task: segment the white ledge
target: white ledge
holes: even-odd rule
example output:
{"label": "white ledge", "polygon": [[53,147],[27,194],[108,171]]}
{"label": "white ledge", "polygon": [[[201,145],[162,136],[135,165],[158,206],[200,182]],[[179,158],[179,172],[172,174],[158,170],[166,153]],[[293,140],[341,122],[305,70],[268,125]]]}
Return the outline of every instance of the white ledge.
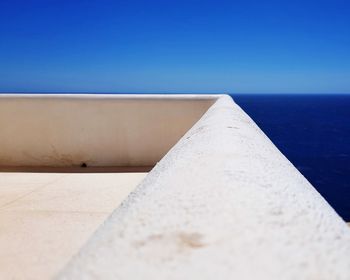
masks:
{"label": "white ledge", "polygon": [[281,153],[245,113],[228,96],[222,96],[154,168],[140,185],[100,228],[86,245],[59,275],[58,279],[262,279],[276,279],[350,279],[350,230],[344,222],[313,187]]}

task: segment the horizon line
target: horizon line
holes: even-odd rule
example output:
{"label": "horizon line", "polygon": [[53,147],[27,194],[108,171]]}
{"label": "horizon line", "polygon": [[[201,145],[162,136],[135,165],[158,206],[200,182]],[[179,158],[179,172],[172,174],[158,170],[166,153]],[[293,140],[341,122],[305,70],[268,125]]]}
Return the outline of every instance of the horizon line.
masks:
{"label": "horizon line", "polygon": [[12,91],[13,92],[0,92],[0,95],[7,94],[99,94],[114,95],[112,94],[119,95],[123,94],[138,95],[146,94],[163,95],[193,95],[199,94],[202,95],[219,95],[226,94],[231,96],[234,95],[274,95],[278,96],[285,95],[292,96],[290,95],[299,96],[307,96],[305,95],[312,96],[343,96],[350,95],[350,91],[349,93],[292,93],[288,92],[280,93],[266,93],[268,92],[260,93],[251,93],[229,92],[225,92],[203,93],[197,92],[193,93],[189,92],[141,92],[143,93],[137,92],[88,92],[66,91],[62,92],[58,91],[42,91],[20,92],[21,91],[16,92]]}

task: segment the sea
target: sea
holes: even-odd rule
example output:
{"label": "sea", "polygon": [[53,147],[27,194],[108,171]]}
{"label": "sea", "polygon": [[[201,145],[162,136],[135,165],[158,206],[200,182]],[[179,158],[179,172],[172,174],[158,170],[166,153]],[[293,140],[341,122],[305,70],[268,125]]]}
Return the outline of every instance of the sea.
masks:
{"label": "sea", "polygon": [[278,148],[309,181],[345,221],[350,221],[350,95],[340,94],[233,94],[232,97],[235,101],[257,124]]}

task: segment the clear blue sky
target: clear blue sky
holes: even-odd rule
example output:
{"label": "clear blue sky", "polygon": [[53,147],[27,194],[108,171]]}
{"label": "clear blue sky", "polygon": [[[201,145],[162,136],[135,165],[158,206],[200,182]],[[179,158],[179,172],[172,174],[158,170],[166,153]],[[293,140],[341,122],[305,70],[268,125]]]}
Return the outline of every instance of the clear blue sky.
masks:
{"label": "clear blue sky", "polygon": [[52,0],[33,1],[1,0],[0,5],[0,92],[48,91],[55,92],[75,91],[80,92],[236,92],[342,93],[350,92],[350,0],[290,1],[247,1],[164,0],[160,1]]}

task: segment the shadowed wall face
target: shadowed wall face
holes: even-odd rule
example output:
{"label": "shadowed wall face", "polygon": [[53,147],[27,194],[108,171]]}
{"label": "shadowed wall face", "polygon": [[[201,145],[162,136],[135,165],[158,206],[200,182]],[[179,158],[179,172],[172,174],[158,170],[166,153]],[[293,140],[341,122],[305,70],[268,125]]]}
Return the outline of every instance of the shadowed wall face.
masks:
{"label": "shadowed wall face", "polygon": [[151,98],[124,98],[116,96],[98,96],[81,98],[69,96],[58,96],[44,97],[37,95],[32,97],[20,96],[5,96],[0,98],[0,144],[2,148],[0,152],[0,166],[7,167],[21,167],[29,166],[56,167],[103,166],[107,167],[116,166],[122,167],[153,166],[197,121],[214,102],[214,98],[202,98],[192,99],[184,98],[164,99],[155,97]]}

